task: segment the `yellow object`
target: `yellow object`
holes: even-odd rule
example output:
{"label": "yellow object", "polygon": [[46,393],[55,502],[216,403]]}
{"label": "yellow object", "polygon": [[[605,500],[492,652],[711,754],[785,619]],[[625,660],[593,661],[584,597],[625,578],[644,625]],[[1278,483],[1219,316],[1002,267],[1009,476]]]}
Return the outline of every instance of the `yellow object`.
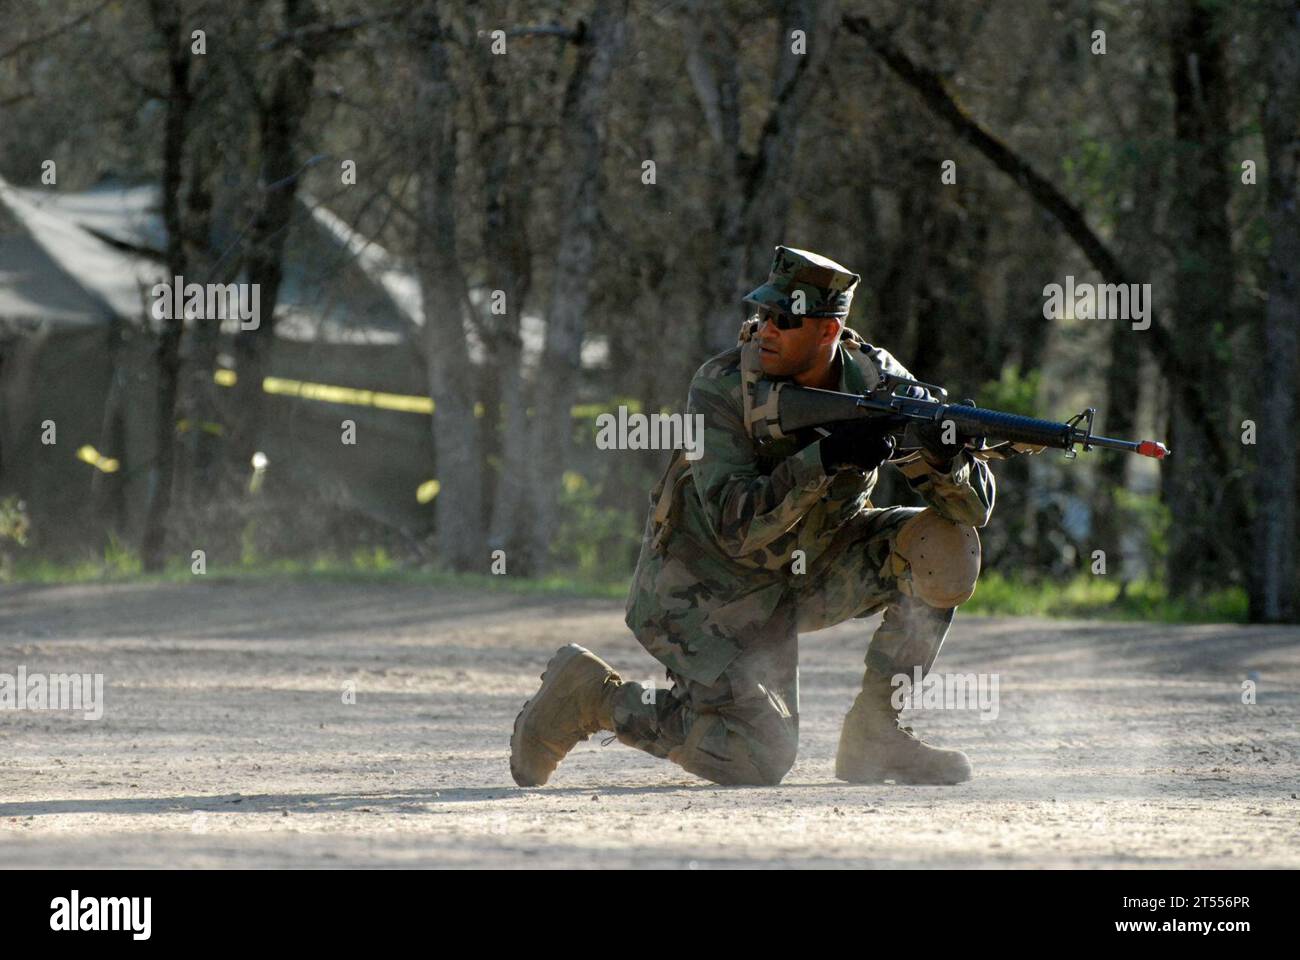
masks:
{"label": "yellow object", "polygon": [[84,445],[77,450],[77,458],[96,467],[103,472],[108,473],[116,472],[121,465],[117,459],[103,456],[92,445]]}
{"label": "yellow object", "polygon": [[[213,422],[200,422],[198,425],[201,430],[208,433],[216,435],[222,435],[225,431],[223,425]],[[183,418],[177,422],[177,428],[179,432],[188,432],[195,424],[188,419]]]}
{"label": "yellow object", "polygon": [[437,495],[440,490],[440,482],[436,479],[431,479],[420,485],[417,489],[416,497],[418,502],[422,504],[431,502]]}
{"label": "yellow object", "polygon": [[[266,377],[263,381],[263,392],[275,395],[283,395],[324,402],[359,405],[391,410],[432,415],[436,405],[428,396],[399,394],[310,382],[278,377]],[[590,419],[607,410],[605,405],[598,404],[574,405],[571,412],[575,418]],[[213,371],[213,381],[222,387],[232,387],[239,381],[235,371],[223,368]],[[483,418],[487,411],[482,402],[475,402],[473,409],[475,417]],[[639,409],[638,401],[628,401],[629,412]]]}
{"label": "yellow object", "polygon": [[429,397],[395,394],[273,377],[266,377],[263,381],[263,390],[268,394],[295,396],[300,398],[334,403],[360,405],[409,412],[431,414],[435,405]]}

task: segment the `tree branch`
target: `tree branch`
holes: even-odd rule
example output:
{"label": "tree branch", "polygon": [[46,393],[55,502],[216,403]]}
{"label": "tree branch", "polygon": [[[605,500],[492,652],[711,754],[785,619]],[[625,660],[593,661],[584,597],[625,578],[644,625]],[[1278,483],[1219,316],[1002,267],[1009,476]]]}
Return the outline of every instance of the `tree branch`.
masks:
{"label": "tree branch", "polygon": [[352,33],[361,28],[374,24],[402,18],[410,14],[410,4],[396,10],[371,16],[357,16],[344,20],[327,23],[314,23],[298,28],[282,32],[260,46],[260,52],[273,52],[287,46],[298,47],[312,46],[316,53],[322,53],[327,45],[334,40]]}
{"label": "tree branch", "polygon": [[585,30],[581,24],[576,30],[554,23],[545,25],[512,27],[505,31],[507,37],[550,36],[558,37],[568,41],[580,41]]}
{"label": "tree branch", "polygon": [[[1026,160],[979,125],[954,99],[937,73],[912,61],[886,33],[876,28],[865,16],[845,16],[844,25],[848,31],[865,39],[870,47],[898,77],[919,94],[931,112],[947,123],[957,137],[975,148],[1030,195],[1037,204],[1055,218],[1107,282],[1127,285],[1138,281],[1087,223],[1082,212]],[[1192,416],[1208,424],[1215,419],[1196,383],[1188,374],[1166,326],[1153,315],[1148,332],[1150,349],[1167,378],[1176,386],[1177,401],[1186,404]],[[1214,430],[1205,431],[1211,455],[1224,476],[1232,470],[1234,461],[1219,434]]]}
{"label": "tree branch", "polygon": [[95,16],[109,5],[112,0],[102,0],[97,5],[68,21],[60,25],[51,28],[44,33],[20,41],[4,51],[0,51],[0,63],[27,48],[41,44],[75,28]]}

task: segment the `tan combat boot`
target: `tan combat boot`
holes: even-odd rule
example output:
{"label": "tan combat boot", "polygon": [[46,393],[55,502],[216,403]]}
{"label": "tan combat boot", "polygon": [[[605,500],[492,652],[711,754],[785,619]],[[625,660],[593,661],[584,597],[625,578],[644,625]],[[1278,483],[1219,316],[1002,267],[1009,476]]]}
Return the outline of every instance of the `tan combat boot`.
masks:
{"label": "tan combat boot", "polygon": [[958,750],[933,747],[923,742],[899,723],[898,714],[890,700],[894,690],[888,678],[869,670],[864,679],[863,688],[846,717],[842,730],[836,761],[835,775],[838,779],[853,783],[880,783],[890,779],[900,784],[955,784],[971,779],[971,764],[966,755]]}
{"label": "tan combat boot", "polygon": [[569,644],[559,649],[547,664],[538,693],[526,703],[516,719],[511,739],[511,774],[519,786],[537,786],[545,784],[560,762],[577,743],[600,731],[614,729],[612,702],[614,693],[622,682],[618,674],[606,663],[590,651],[576,644]]}

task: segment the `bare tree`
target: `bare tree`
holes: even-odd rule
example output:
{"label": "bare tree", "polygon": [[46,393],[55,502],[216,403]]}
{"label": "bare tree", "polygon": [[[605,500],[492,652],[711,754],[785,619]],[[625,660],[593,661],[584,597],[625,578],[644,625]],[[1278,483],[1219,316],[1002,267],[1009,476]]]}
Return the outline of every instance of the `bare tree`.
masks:
{"label": "bare tree", "polygon": [[[1116,251],[1138,276],[1151,276],[1156,268],[1150,237],[1162,191],[1164,166],[1149,145],[1138,149],[1140,159],[1134,165],[1134,179],[1116,216]],[[1103,424],[1106,435],[1123,437],[1135,435],[1137,427],[1142,362],[1141,333],[1133,331],[1129,322],[1120,319],[1111,321],[1103,414]],[[1111,457],[1098,461],[1096,468],[1100,478],[1095,505],[1097,540],[1112,555],[1119,556],[1121,538],[1127,525],[1120,496],[1126,486],[1128,458]],[[1139,131],[1159,128],[1158,103],[1154,73],[1149,64],[1137,97],[1135,129]],[[1121,570],[1121,591],[1127,589],[1128,573]]]}
{"label": "bare tree", "polygon": [[571,409],[577,393],[590,292],[594,242],[598,227],[599,186],[607,93],[626,35],[627,0],[599,4],[587,31],[577,40],[577,62],[567,88],[562,113],[562,152],[567,162],[557,192],[560,202],[560,238],[554,264],[540,377],[535,394],[533,507],[534,525],[531,555],[538,570],[545,568],[558,523],[558,495],[563,471],[572,443]]}
{"label": "bare tree", "polygon": [[1297,459],[1296,425],[1297,365],[1297,333],[1300,329],[1300,22],[1300,4],[1293,0],[1274,0],[1266,7],[1266,88],[1262,110],[1262,124],[1268,167],[1268,226],[1270,237],[1268,299],[1264,316],[1265,347],[1258,427],[1259,459],[1255,476],[1254,576],[1250,585],[1251,619],[1265,621],[1291,621],[1296,617]]}
{"label": "bare tree", "polygon": [[[483,337],[488,352],[483,390],[489,441],[499,434],[499,466],[495,475],[488,543],[491,548],[507,549],[515,560],[512,570],[530,570],[531,526],[527,500],[531,472],[529,460],[532,447],[527,412],[529,402],[524,377],[521,320],[532,287],[533,255],[531,203],[535,177],[530,175],[550,133],[548,124],[524,121],[538,112],[537,101],[551,93],[551,85],[530,70],[507,72],[508,59],[492,54],[489,44],[479,42],[470,58],[481,97],[475,150],[482,176],[482,217],[481,248],[486,280],[492,294],[481,312]],[[555,58],[554,74],[572,33],[556,33],[543,48],[543,56]],[[491,300],[499,293],[504,303],[504,313],[497,311]],[[515,28],[516,35],[528,28]]]}
{"label": "bare tree", "polygon": [[[952,97],[938,73],[914,61],[893,39],[864,16],[846,16],[845,28],[863,37],[895,74],[917,92],[930,110],[956,133],[1012,179],[1041,207],[1052,215],[1108,283],[1131,284],[1138,276],[1088,223],[1084,213],[1026,159],[982,127]],[[1201,360],[1189,356],[1182,340],[1181,320],[1177,335],[1167,323],[1166,311],[1155,309],[1143,339],[1168,380],[1180,423],[1191,423],[1187,442],[1201,444],[1190,449],[1176,435],[1171,437],[1175,457],[1186,461],[1174,483],[1197,472],[1186,464],[1200,464],[1200,481],[1203,485],[1206,470],[1218,478],[1215,527],[1242,528],[1249,525],[1239,482],[1239,464],[1223,431],[1212,427],[1223,419],[1209,403]],[[1181,555],[1192,571],[1204,572],[1210,556],[1237,558],[1246,548],[1238,542],[1217,543],[1207,557],[1187,552],[1206,548],[1201,534],[1184,530],[1170,553],[1169,571],[1172,575]],[[1193,72],[1187,97],[1206,97],[1204,85],[1194,86],[1219,69],[1212,49],[1222,38],[1194,27],[1184,40],[1207,45],[1208,66],[1194,57],[1185,61]],[[1188,176],[1184,197],[1187,206],[1176,215],[1188,220],[1199,216],[1188,189],[1200,189],[1202,203],[1212,205],[1220,200],[1221,185],[1206,184],[1206,172]],[[1181,294],[1179,315],[1192,324],[1202,323],[1204,318],[1193,311],[1206,305],[1205,275],[1195,279],[1197,293]],[[1184,124],[1204,124],[1206,119],[1191,117],[1191,111],[1207,111],[1216,117],[1223,108],[1217,90],[1211,96],[1213,102],[1189,99],[1184,102]],[[1219,250],[1217,225],[1196,228],[1205,251]],[[1196,137],[1200,129],[1209,143],[1223,131],[1188,126],[1185,133]],[[1220,262],[1201,264],[1222,283]],[[1179,570],[1175,581],[1181,589],[1189,589],[1190,577]],[[1218,216],[1211,208],[1206,214],[1209,219]],[[1222,165],[1212,171],[1221,177]]]}
{"label": "bare tree", "polygon": [[524,521],[529,474],[528,453],[530,448],[526,393],[523,372],[523,346],[520,321],[531,283],[531,251],[524,221],[527,205],[527,177],[506,174],[521,153],[496,135],[486,138],[499,159],[487,164],[488,187],[484,236],[485,259],[493,271],[493,290],[500,290],[504,298],[506,314],[490,316],[486,344],[489,349],[491,374],[495,381],[494,404],[488,404],[489,413],[500,407],[501,455],[493,499],[489,540],[493,548],[527,544],[518,538]]}
{"label": "bare tree", "polygon": [[[93,18],[110,4],[113,0],[99,0],[86,9],[64,21],[46,28],[31,36],[25,37],[0,50],[0,63],[26,50],[40,46],[58,37],[74,30]],[[8,19],[16,16],[10,11],[0,11]],[[151,11],[156,10],[156,4],[151,4]]]}
{"label": "bare tree", "polygon": [[[1233,264],[1231,235],[1228,220],[1229,183],[1226,150],[1230,131],[1225,29],[1211,5],[1200,0],[1184,0],[1172,23],[1170,77],[1174,94],[1175,182],[1171,223],[1179,253],[1174,266],[1173,301],[1176,335],[1172,344],[1184,389],[1204,395],[1214,387],[1216,371],[1228,362],[1225,330],[1232,306]],[[1208,435],[1222,432],[1230,419],[1217,410],[1208,419],[1177,401],[1172,406],[1169,438],[1175,453],[1165,468],[1163,493],[1176,522],[1171,525],[1167,581],[1171,594],[1184,597],[1221,581],[1225,558],[1235,551],[1223,547],[1224,507],[1235,499],[1239,467],[1229,465],[1217,470],[1207,455]]]}
{"label": "bare tree", "polygon": [[257,445],[264,405],[262,385],[275,332],[275,314],[283,273],[284,251],[304,164],[299,143],[303,123],[311,102],[316,60],[324,50],[326,34],[320,28],[320,14],[313,0],[282,0],[285,43],[274,45],[267,96],[255,95],[260,155],[259,192],[243,258],[248,282],[259,286],[260,322],[256,328],[238,332],[233,347],[238,378],[232,400],[233,419],[227,444],[227,465],[234,476],[244,476]]}
{"label": "bare tree", "polygon": [[420,172],[417,197],[416,264],[423,301],[425,350],[431,398],[434,402],[432,430],[440,490],[435,500],[436,544],[440,560],[456,570],[484,565],[479,426],[474,415],[475,387],[466,339],[465,308],[467,297],[457,251],[456,178],[456,94],[449,75],[448,38],[439,17],[439,4],[431,1],[418,13],[416,34],[417,82],[414,140]]}
{"label": "bare tree", "polygon": [[798,142],[800,125],[830,55],[839,23],[838,0],[787,0],[781,4],[771,100],[753,152],[744,151],[740,134],[740,94],[739,59],[735,34],[722,8],[702,1],[688,8],[692,23],[684,33],[687,44],[687,70],[716,150],[715,213],[719,258],[710,275],[732,285],[730,297],[706,296],[704,330],[711,349],[721,350],[733,345],[741,317],[738,301],[769,266],[774,240],[784,232],[793,193],[789,179]]}
{"label": "bare tree", "polygon": [[[186,265],[181,196],[184,156],[192,98],[190,75],[192,59],[182,27],[180,8],[166,0],[151,0],[150,10],[154,26],[167,55],[169,86],[164,130],[162,196],[163,218],[167,233],[167,268],[171,277],[183,276]],[[175,463],[175,437],[183,316],[177,315],[163,321],[157,348],[157,406],[155,430],[156,456],[150,471],[149,495],[142,544],[142,557],[145,570],[156,571],[164,565],[167,524],[171,505]]]}

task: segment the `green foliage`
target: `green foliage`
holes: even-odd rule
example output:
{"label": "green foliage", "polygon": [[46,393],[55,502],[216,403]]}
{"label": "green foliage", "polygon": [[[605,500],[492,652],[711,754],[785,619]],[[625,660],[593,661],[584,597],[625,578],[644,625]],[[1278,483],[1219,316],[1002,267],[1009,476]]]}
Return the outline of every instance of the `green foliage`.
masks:
{"label": "green foliage", "polygon": [[0,541],[8,540],[20,546],[25,546],[27,542],[27,533],[30,526],[30,520],[26,512],[25,503],[16,496],[8,496],[0,500]]}
{"label": "green foliage", "polygon": [[1146,555],[1155,568],[1163,569],[1168,553],[1168,535],[1172,520],[1170,509],[1156,493],[1137,493],[1121,487],[1111,489],[1113,502],[1120,515],[1119,528],[1141,531]]}
{"label": "green foliage", "polygon": [[110,534],[103,556],[103,569],[105,577],[114,578],[123,578],[138,575],[142,570],[142,563],[140,557],[125,544],[115,534]]}
{"label": "green foliage", "polygon": [[244,524],[241,531],[240,546],[240,563],[244,566],[251,566],[257,564],[260,556],[257,544],[258,523],[251,520]]}
{"label": "green foliage", "polygon": [[393,559],[385,548],[381,546],[375,546],[371,548],[359,548],[353,551],[350,559],[353,570],[371,572],[384,572],[396,569],[396,565]]}
{"label": "green foliage", "polygon": [[990,571],[981,575],[975,594],[962,608],[963,613],[1149,621],[1169,623],[1200,622],[1247,622],[1248,601],[1245,591],[1237,586],[1187,601],[1171,600],[1162,584],[1143,581],[1123,583],[1117,578],[1081,574],[1069,581],[1045,581],[1031,584]]}
{"label": "green foliage", "polygon": [[626,571],[631,569],[640,544],[640,532],[636,517],[626,511],[601,505],[599,488],[581,474],[573,471],[565,471],[560,502],[560,524],[555,547],[559,567],[580,579],[595,581],[609,578],[610,571]]}
{"label": "green foliage", "polygon": [[0,582],[53,583],[121,582],[144,583],[178,583],[238,581],[311,580],[349,582],[404,583],[530,595],[556,595],[623,600],[627,592],[627,580],[599,581],[568,575],[555,575],[540,579],[482,574],[460,574],[402,565],[388,557],[382,550],[357,552],[347,558],[322,555],[309,559],[266,560],[247,565],[211,565],[203,576],[193,574],[189,564],[182,559],[171,563],[160,573],[144,574],[138,559],[112,566],[96,561],[60,565],[47,560],[32,560],[14,564],[7,574],[0,570]]}
{"label": "green foliage", "polygon": [[[1082,574],[1071,580],[1031,583],[990,571],[982,574],[974,597],[961,608],[963,614],[1134,620],[1170,623],[1247,622],[1248,602],[1243,589],[1233,587],[1185,603],[1169,598],[1162,584],[1146,582],[1120,583],[1120,579]],[[454,574],[399,564],[381,548],[355,551],[349,558],[321,556],[308,560],[280,560],[226,567],[210,567],[203,580],[213,582],[234,580],[303,579],[357,582],[404,583],[530,595],[560,595],[623,600],[627,591],[627,579],[611,579],[599,568],[539,579],[481,574]],[[105,561],[63,565],[38,560],[16,564],[5,580],[44,583],[69,582],[158,582],[191,583],[198,579],[184,560],[176,561],[160,574],[144,574],[135,555],[120,546],[105,552]]]}
{"label": "green foliage", "polygon": [[983,407],[1026,416],[1038,416],[1037,399],[1041,377],[1041,371],[1021,372],[1017,364],[1008,364],[1002,368],[999,379],[986,382],[981,388],[976,400]]}
{"label": "green foliage", "polygon": [[[27,556],[14,560],[0,569],[0,582],[67,583],[109,581],[147,581],[153,579],[171,579],[169,574],[153,576],[144,575],[142,562],[138,554],[114,538],[104,548],[102,557],[92,557],[72,562],[58,562],[45,557]],[[189,566],[177,563],[176,572],[189,575]]]}
{"label": "green foliage", "polygon": [[1072,154],[1065,154],[1060,161],[1070,195],[1084,197],[1090,209],[1098,210],[1108,226],[1112,224],[1110,213],[1116,206],[1115,198],[1116,184],[1124,182],[1119,178],[1126,159],[1122,150],[1117,150],[1113,143],[1085,135]]}

